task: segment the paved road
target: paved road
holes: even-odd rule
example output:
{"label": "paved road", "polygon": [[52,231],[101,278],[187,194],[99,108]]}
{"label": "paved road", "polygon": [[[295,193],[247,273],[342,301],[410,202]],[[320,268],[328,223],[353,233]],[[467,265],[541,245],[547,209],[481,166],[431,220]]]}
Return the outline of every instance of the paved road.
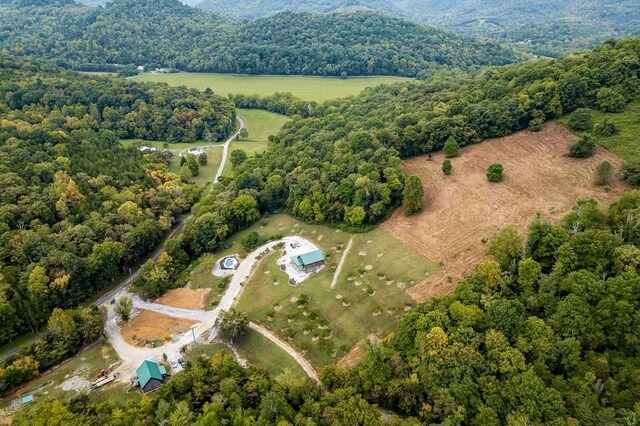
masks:
{"label": "paved road", "polygon": [[[111,300],[115,299],[118,294],[127,286],[133,282],[140,274],[142,268],[139,268],[117,286],[104,294],[97,299],[95,303],[98,306],[105,305],[109,305]],[[237,136],[241,129],[245,127],[245,122],[241,117],[237,116],[237,120],[239,124],[238,130],[226,140],[223,146],[223,154],[221,163],[212,182],[217,183],[219,178],[222,174],[225,165],[230,144]],[[181,232],[185,224],[192,216],[191,212],[190,214],[186,215],[175,224],[172,231],[167,240]],[[36,340],[41,336],[36,336],[31,340],[16,348],[6,353],[0,355],[0,361],[1,361],[19,352],[21,348],[30,344]],[[164,248],[165,241],[151,254],[150,258],[156,260]]]}

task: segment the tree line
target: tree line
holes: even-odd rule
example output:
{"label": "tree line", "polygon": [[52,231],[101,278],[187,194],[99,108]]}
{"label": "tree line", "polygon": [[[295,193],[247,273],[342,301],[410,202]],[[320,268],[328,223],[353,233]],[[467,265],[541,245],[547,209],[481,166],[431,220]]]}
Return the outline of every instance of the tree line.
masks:
{"label": "tree line", "polygon": [[[84,308],[64,310],[56,307],[52,312],[47,323],[47,329],[43,337],[35,342],[21,349],[18,354],[10,357],[0,365],[0,396],[5,393],[34,378],[68,358],[78,353],[83,347],[98,340],[102,335],[105,317],[102,312],[94,306]],[[5,318],[0,312],[0,317],[3,321],[3,327]],[[1,309],[7,305],[0,305]]]}
{"label": "tree line", "polygon": [[[53,1],[30,5],[10,4],[0,8],[0,49],[9,54],[51,59],[58,65],[79,70],[113,70],[115,65],[141,65],[150,68],[176,68],[187,71],[259,74],[297,74],[326,76],[369,75],[395,75],[422,77],[441,67],[469,68],[515,62],[522,58],[513,51],[498,44],[463,38],[389,16],[367,11],[326,15],[285,13],[251,22],[238,21],[186,6],[175,0],[117,0],[102,8],[91,8],[79,5],[62,6]],[[134,68],[127,68],[126,72],[137,72]]]}
{"label": "tree line", "polygon": [[0,97],[7,110],[7,118],[28,121],[35,120],[42,121],[43,130],[59,129],[67,132],[78,129],[105,130],[113,131],[120,139],[135,138],[173,142],[193,142],[198,140],[217,141],[227,137],[235,129],[235,107],[228,99],[214,95],[211,90],[202,91],[159,84],[139,83],[124,79],[116,79],[107,77],[97,78],[65,72],[51,65],[27,63],[9,58],[2,59],[0,73]]}

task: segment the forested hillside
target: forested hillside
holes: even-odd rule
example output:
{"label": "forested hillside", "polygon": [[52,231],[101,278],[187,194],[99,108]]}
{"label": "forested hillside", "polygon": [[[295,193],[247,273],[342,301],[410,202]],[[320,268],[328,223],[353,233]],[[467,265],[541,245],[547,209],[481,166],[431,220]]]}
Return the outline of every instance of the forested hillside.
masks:
{"label": "forested hillside", "polygon": [[258,74],[353,75],[397,75],[414,77],[427,75],[434,70],[444,67],[472,68],[478,66],[510,63],[521,59],[515,53],[496,44],[470,40],[408,22],[401,19],[366,11],[325,15],[285,13],[251,22],[239,22],[183,5],[176,0],[117,0],[104,8],[90,8],[78,5],[0,5],[0,47],[6,53],[51,59],[63,67],[84,70],[114,70],[116,64],[177,68],[182,70]]}
{"label": "forested hillside", "polygon": [[232,131],[235,111],[227,99],[183,88],[171,88],[165,85],[137,84],[126,80],[77,76],[52,66],[2,58],[0,68],[0,345],[25,332],[37,330],[44,325],[53,309],[72,307],[99,291],[152,250],[169,229],[178,215],[189,210],[199,197],[201,189],[185,182],[167,170],[165,153],[144,154],[133,148],[123,149],[119,137],[135,137],[183,141],[205,134],[216,140]]}
{"label": "forested hillside", "polygon": [[401,14],[401,10],[395,5],[393,0],[320,0],[316,1],[294,0],[242,0],[238,2],[231,0],[206,0],[196,3],[196,7],[226,15],[244,19],[253,19],[273,15],[285,11],[300,13],[301,12],[332,13],[331,12],[350,10],[366,9],[384,12],[393,15],[397,16]]}
{"label": "forested hillside", "polygon": [[394,0],[366,1],[326,0],[318,2],[310,2],[302,0],[282,1],[260,0],[206,0],[197,7],[241,18],[251,19],[270,15],[282,11],[305,11],[330,12],[351,7],[363,7],[384,12],[466,36],[482,38],[499,42],[515,44],[519,48],[541,55],[555,56],[577,49],[591,48],[607,39],[640,35],[640,3],[634,0],[421,0]]}
{"label": "forested hillside", "polygon": [[160,389],[156,395],[118,409],[109,403],[95,403],[81,397],[67,404],[57,401],[38,407],[27,406],[13,418],[16,425],[26,425],[63,422],[67,424],[256,424],[385,425],[373,403],[402,416],[391,420],[396,425],[436,424],[509,425],[544,424],[563,425],[632,424],[640,408],[640,235],[640,193],[635,190],[608,208],[591,201],[582,201],[557,225],[539,219],[531,223],[526,240],[513,228],[506,228],[488,247],[495,259],[478,264],[475,272],[458,283],[454,294],[425,302],[405,314],[398,329],[380,344],[365,344],[363,361],[353,369],[325,368],[320,375],[325,388],[287,374],[275,379],[258,370],[240,368],[226,352],[198,360]]}

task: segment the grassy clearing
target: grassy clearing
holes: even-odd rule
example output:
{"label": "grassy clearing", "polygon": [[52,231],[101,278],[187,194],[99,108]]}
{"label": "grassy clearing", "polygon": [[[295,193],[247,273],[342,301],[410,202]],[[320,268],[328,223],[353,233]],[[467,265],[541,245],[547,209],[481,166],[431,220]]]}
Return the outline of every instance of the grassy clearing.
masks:
{"label": "grassy clearing", "polygon": [[271,374],[275,376],[288,372],[298,376],[306,377],[306,374],[297,362],[282,349],[260,334],[252,330],[248,330],[246,334],[240,337],[235,344],[239,354],[246,359],[252,364],[264,368]]}
{"label": "grassy clearing", "polygon": [[[354,235],[324,226],[304,224],[284,214],[280,214],[268,218],[253,227],[234,236],[230,241],[235,243],[233,247],[217,254],[215,258],[234,253],[243,253],[238,241],[247,233],[255,230],[264,238],[279,235],[284,236],[297,234],[309,239],[321,247],[327,257],[327,267],[297,287],[288,286],[286,275],[274,264],[280,252],[266,255],[255,269],[251,279],[246,284],[238,304],[238,310],[248,312],[250,318],[259,320],[306,354],[318,367],[330,364],[371,333],[383,337],[392,331],[403,312],[412,306],[412,300],[405,294],[405,289],[419,282],[439,268],[437,264],[415,253],[381,229],[376,229],[368,233]],[[346,258],[345,263],[334,290],[329,289],[333,275],[348,242],[353,235],[354,243]],[[300,306],[293,300],[307,294],[310,298],[308,305]]]}
{"label": "grassy clearing", "polygon": [[[636,161],[640,160],[640,149],[638,149],[638,136],[640,133],[640,102],[633,102],[627,106],[622,113],[605,113],[598,111],[591,111],[594,119],[594,124],[601,122],[605,119],[614,124],[619,131],[614,135],[607,137],[598,136],[591,133],[597,143],[603,146],[627,161]],[[566,126],[570,116],[566,116],[557,121]],[[575,132],[582,136],[590,132]]]}
{"label": "grassy clearing", "polygon": [[[306,374],[295,360],[279,347],[258,333],[252,330],[247,330],[247,333],[236,340],[235,346],[240,356],[247,359],[249,363],[258,367],[266,369],[269,373],[275,376],[288,372],[298,376],[306,377]],[[206,355],[211,356],[223,349],[227,349],[224,345],[215,343],[215,344],[195,346],[186,356],[187,360],[193,361],[202,355]]]}
{"label": "grassy clearing", "polygon": [[[169,144],[167,149],[175,154],[175,156],[169,166],[169,170],[178,174],[180,167],[180,154],[185,153],[189,148],[196,147],[202,147],[207,153],[208,162],[205,166],[200,165],[200,171],[198,176],[191,178],[196,185],[207,186],[211,184],[216,173],[222,158],[223,144],[221,143],[196,142],[192,143],[183,143]],[[128,147],[139,143],[146,146],[151,146],[162,150],[165,142],[159,141],[148,141],[137,139],[120,140],[123,146]]]}
{"label": "grassy clearing", "polygon": [[202,90],[210,88],[217,94],[225,96],[229,94],[238,94],[266,96],[279,92],[289,92],[304,100],[319,102],[357,94],[366,88],[376,86],[384,83],[389,84],[402,81],[407,81],[411,79],[399,77],[365,77],[341,79],[337,78],[301,76],[255,76],[203,73],[192,73],[183,72],[174,74],[143,74],[133,78],[137,81],[165,82],[174,86],[182,85]]}
{"label": "grassy clearing", "polygon": [[[10,407],[12,401],[16,398],[30,393],[34,393],[34,404],[41,404],[54,399],[66,400],[75,396],[77,392],[73,390],[65,391],[60,386],[67,380],[75,376],[91,381],[95,380],[98,372],[103,368],[113,369],[121,362],[113,349],[108,343],[104,342],[93,346],[84,352],[61,364],[48,374],[43,375],[28,383],[13,394],[0,401],[0,410]],[[127,384],[109,384],[97,390],[89,393],[89,397],[98,401],[107,401],[119,405],[123,405],[130,401],[137,400],[141,397],[140,393],[135,391],[127,392]]]}
{"label": "grassy clearing", "polygon": [[[242,149],[250,156],[265,151],[268,145],[268,136],[277,134],[284,124],[289,121],[289,117],[261,110],[238,109],[237,114],[243,118],[249,134],[248,140],[236,140],[232,142],[229,148],[229,152],[238,149]],[[232,170],[229,158],[222,173],[226,176],[230,175]]]}

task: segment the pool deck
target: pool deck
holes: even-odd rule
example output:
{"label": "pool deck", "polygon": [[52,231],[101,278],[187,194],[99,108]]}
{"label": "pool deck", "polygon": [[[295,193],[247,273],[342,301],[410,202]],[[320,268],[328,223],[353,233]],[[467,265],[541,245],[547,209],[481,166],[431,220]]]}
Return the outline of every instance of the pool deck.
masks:
{"label": "pool deck", "polygon": [[[235,273],[242,260],[241,259],[238,254],[233,254],[235,255],[230,255],[216,260],[215,264],[212,270],[212,275],[222,277],[232,275]],[[232,258],[237,263],[233,266],[235,267],[225,268],[221,267],[221,262]]]}

